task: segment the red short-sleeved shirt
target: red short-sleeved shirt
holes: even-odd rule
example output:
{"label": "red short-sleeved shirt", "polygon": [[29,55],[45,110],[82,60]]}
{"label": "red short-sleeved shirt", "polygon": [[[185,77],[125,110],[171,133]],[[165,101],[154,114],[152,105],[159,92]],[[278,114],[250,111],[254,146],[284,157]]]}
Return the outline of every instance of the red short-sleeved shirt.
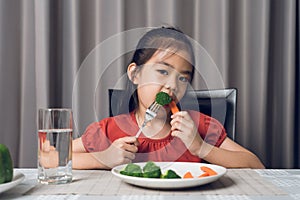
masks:
{"label": "red short-sleeved shirt", "polygon": [[[122,137],[135,135],[139,128],[133,112],[132,113],[119,115],[114,117],[106,118],[98,122],[93,123],[88,126],[85,132],[82,136],[82,142],[87,152],[93,152],[102,151],[109,147],[110,144],[115,140]],[[193,162],[201,162],[200,158],[191,154],[187,149],[183,142],[179,138],[171,136],[171,132],[167,137],[160,139],[152,139],[145,137],[142,133],[138,139],[140,143],[134,162],[157,161],[170,161]],[[227,135],[223,126],[215,119],[196,111],[188,111],[194,121],[198,126],[198,131],[202,138],[209,144],[219,147],[226,137]]]}

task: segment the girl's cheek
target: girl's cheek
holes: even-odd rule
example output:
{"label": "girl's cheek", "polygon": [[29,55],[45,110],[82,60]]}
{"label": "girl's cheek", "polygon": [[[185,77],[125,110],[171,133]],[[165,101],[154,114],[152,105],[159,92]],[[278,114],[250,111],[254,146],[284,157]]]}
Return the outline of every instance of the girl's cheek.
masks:
{"label": "girl's cheek", "polygon": [[144,85],[164,85],[164,82],[166,82],[162,79],[156,77],[152,77],[151,76],[144,78],[141,83]]}
{"label": "girl's cheek", "polygon": [[181,87],[183,88],[179,87],[178,89],[177,96],[176,97],[178,101],[180,101],[184,95],[186,91],[187,88],[185,87]]}

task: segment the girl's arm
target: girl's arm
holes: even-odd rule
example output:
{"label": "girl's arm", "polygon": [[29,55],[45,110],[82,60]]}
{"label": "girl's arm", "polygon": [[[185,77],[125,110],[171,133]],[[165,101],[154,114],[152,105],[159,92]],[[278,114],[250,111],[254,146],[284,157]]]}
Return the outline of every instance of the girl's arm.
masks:
{"label": "girl's arm", "polygon": [[219,148],[204,142],[202,144],[201,149],[198,154],[198,156],[199,156],[208,162],[223,166],[229,168],[251,168],[260,169],[265,168],[264,166],[255,154],[254,154],[238,144],[227,137],[223,142]]}
{"label": "girl's arm", "polygon": [[211,163],[223,166],[229,168],[264,168],[264,166],[258,158],[254,154],[230,139],[226,138],[223,142],[220,147],[216,147],[205,142],[199,135],[198,130],[189,114],[185,110],[177,113],[172,116],[171,125],[172,135],[181,139],[186,146],[193,155],[198,156],[203,159]]}
{"label": "girl's arm", "polygon": [[97,156],[92,153],[81,153],[73,152],[72,164],[73,169],[108,169],[110,168],[104,165],[104,164],[97,160]]}
{"label": "girl's arm", "polygon": [[78,139],[73,140],[73,145],[72,164],[74,169],[103,169],[107,168],[104,164],[98,161],[92,153],[87,153],[82,142],[81,138],[76,138]]}
{"label": "girl's arm", "polygon": [[74,169],[110,169],[115,166],[122,164],[126,164],[130,162],[135,158],[135,154],[138,150],[137,145],[138,145],[136,137],[125,137],[115,140],[110,146],[110,147],[103,151],[97,152],[92,152],[90,153],[86,151],[83,145],[81,138],[73,140],[73,148],[72,161]]}

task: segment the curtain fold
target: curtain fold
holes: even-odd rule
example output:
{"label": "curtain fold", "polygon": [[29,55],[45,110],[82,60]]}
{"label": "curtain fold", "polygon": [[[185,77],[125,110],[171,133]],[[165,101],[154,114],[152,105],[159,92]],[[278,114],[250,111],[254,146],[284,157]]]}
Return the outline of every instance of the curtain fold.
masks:
{"label": "curtain fold", "polygon": [[[296,51],[295,60],[296,65],[295,82],[295,87],[296,85],[295,92],[296,96],[295,101],[295,107],[296,105],[294,117],[295,115],[295,129],[294,136],[295,134],[294,147],[294,151],[296,152],[300,152],[300,142],[300,66],[300,37],[299,39],[300,33],[300,5],[299,1],[296,1],[296,46],[295,53]],[[300,169],[300,153],[296,153],[294,154],[295,166]]]}
{"label": "curtain fold", "polygon": [[266,127],[265,108],[267,104],[266,93],[269,87],[266,82],[268,75],[268,62],[269,42],[268,38],[269,30],[268,24],[269,18],[269,3],[266,1],[235,1],[230,4],[229,19],[229,43],[228,75],[229,85],[234,85],[238,90],[238,106],[237,128],[238,132],[237,136],[237,140],[246,147],[255,152],[261,152],[259,157],[265,161],[265,156],[266,140],[265,135]]}
{"label": "curtain fold", "polygon": [[[238,88],[237,142],[251,150],[259,156],[268,168],[290,168],[299,166],[299,161],[295,160],[299,154],[299,145],[295,140],[299,139],[299,127],[296,122],[299,118],[299,59],[299,29],[299,4],[294,0],[170,0],[163,1],[155,0],[67,0],[63,1],[53,0],[30,0],[26,1],[2,0],[0,4],[0,128],[0,143],[6,144],[10,147],[16,167],[36,167],[36,115],[39,107],[66,107],[73,108],[76,121],[75,136],[79,136],[90,122],[108,117],[108,88],[124,87],[123,81],[129,56],[145,27],[168,25],[178,27],[194,40],[210,58],[212,68],[206,67],[206,60],[198,60],[196,76],[193,85],[194,89],[229,87]],[[296,47],[296,37],[298,37],[298,43]]]}
{"label": "curtain fold", "polygon": [[36,122],[36,95],[35,68],[36,70],[35,61],[35,41],[35,34],[34,30],[35,23],[34,14],[34,1],[29,1],[21,3],[21,12],[22,14],[20,28],[21,26],[21,38],[20,45],[21,43],[20,54],[21,61],[20,64],[20,77],[19,81],[20,87],[20,106],[18,111],[18,115],[15,116],[19,124],[20,129],[19,130],[20,137],[19,144],[19,157],[18,161],[26,166],[31,165],[35,159],[32,155],[37,156],[36,149],[37,151]]}
{"label": "curtain fold", "polygon": [[20,82],[21,76],[21,69],[20,65],[21,61],[21,39],[20,35],[21,29],[21,4],[17,1],[0,1],[0,25],[1,29],[0,34],[0,114],[0,143],[7,145],[11,152],[13,161],[14,163],[18,163],[20,146],[20,126],[21,122],[20,118],[20,108],[22,99],[21,92],[21,86]]}
{"label": "curtain fold", "polygon": [[[272,14],[271,12],[270,29],[270,47],[269,66],[268,86],[270,86],[267,94],[268,102],[266,113],[267,124],[268,128],[267,138],[269,138],[266,145],[269,147],[266,154],[270,155],[268,159],[271,165],[279,167],[284,163],[293,163],[293,157],[289,156],[293,154],[293,146],[287,144],[291,144],[294,139],[294,127],[295,119],[294,121],[295,101],[295,82],[294,76],[296,68],[295,62],[295,58],[296,8],[296,1],[272,1],[271,5]],[[278,152],[278,146],[285,146],[287,147]],[[278,160],[278,156],[282,157],[282,159]],[[277,154],[272,153],[277,151]],[[276,40],[280,42],[273,42]]]}

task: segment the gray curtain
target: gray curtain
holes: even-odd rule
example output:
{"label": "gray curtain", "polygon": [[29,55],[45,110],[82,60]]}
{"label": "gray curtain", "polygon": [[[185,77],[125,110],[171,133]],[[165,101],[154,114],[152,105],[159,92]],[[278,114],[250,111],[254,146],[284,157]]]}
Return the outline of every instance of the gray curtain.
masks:
{"label": "gray curtain", "polygon": [[[37,109],[41,107],[64,107],[73,108],[76,121],[75,137],[78,137],[91,122],[108,116],[108,88],[123,87],[122,81],[130,53],[138,34],[142,33],[146,28],[164,25],[172,25],[180,28],[203,48],[217,68],[218,74],[208,72],[205,78],[211,82],[210,88],[225,87],[234,87],[238,89],[237,137],[236,141],[256,153],[268,168],[295,168],[299,162],[295,159],[300,152],[296,140],[300,132],[296,125],[300,118],[295,109],[300,107],[297,100],[296,73],[299,67],[296,63],[296,13],[300,11],[295,0],[131,0],[63,0],[0,0],[0,142],[9,146],[16,167],[36,167],[37,148],[36,125]],[[195,89],[203,88],[199,75],[192,84]],[[125,34],[133,30],[135,34]],[[121,56],[125,51],[129,56]],[[90,69],[90,65],[98,66]]]}

